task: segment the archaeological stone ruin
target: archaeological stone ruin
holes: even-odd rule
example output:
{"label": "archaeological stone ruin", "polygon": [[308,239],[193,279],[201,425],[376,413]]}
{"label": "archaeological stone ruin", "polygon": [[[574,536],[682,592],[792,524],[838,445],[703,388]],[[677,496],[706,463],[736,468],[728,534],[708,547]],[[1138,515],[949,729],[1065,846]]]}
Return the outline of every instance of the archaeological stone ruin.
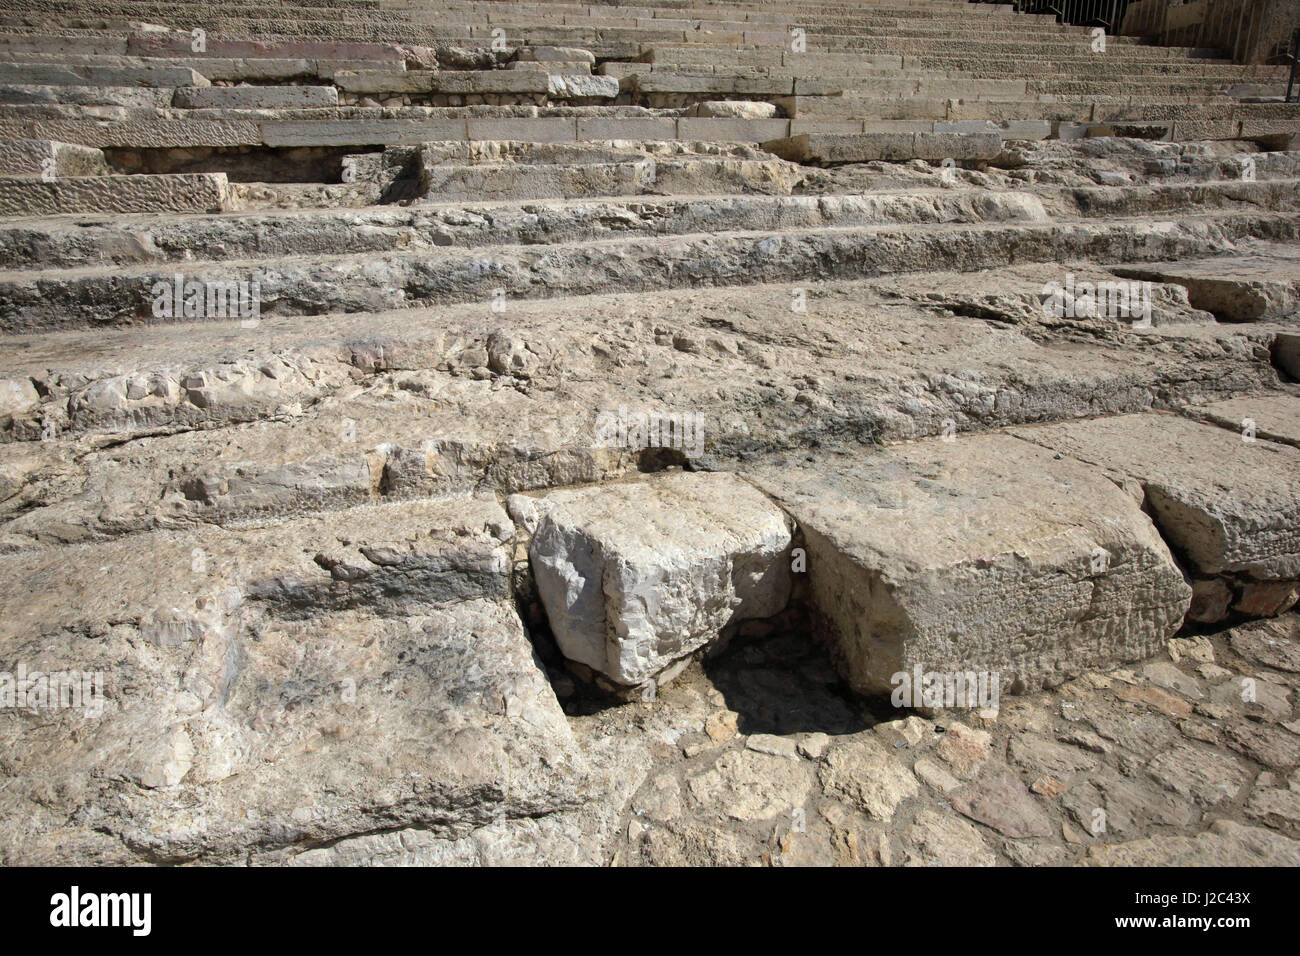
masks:
{"label": "archaeological stone ruin", "polygon": [[1300,865],[1300,1],[1137,0],[1059,4],[949,0],[5,0],[0,27],[0,865],[1066,866]]}

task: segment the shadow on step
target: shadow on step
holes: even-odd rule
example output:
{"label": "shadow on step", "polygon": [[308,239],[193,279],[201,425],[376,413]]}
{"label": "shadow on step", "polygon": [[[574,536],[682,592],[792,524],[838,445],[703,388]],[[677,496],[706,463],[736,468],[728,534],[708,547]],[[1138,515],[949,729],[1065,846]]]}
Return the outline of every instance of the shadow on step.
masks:
{"label": "shadow on step", "polygon": [[864,698],[854,694],[840,678],[825,648],[814,640],[806,627],[797,627],[765,636],[737,637],[724,650],[703,663],[704,676],[724,697],[723,707],[738,713],[738,733],[783,735],[820,732],[835,736],[860,732],[889,717],[889,701]]}

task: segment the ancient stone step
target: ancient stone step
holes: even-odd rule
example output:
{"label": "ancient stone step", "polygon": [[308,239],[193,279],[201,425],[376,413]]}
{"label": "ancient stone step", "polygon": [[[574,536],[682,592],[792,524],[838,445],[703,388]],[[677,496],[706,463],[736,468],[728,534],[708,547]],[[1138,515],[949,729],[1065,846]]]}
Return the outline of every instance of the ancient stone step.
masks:
{"label": "ancient stone step", "polygon": [[[634,200],[517,206],[449,203],[425,209],[378,207],[364,212],[322,210],[176,218],[160,216],[107,223],[35,222],[0,226],[0,256],[12,269],[71,268],[99,263],[183,262],[218,262],[228,259],[395,251],[412,246],[473,248],[504,243],[581,242],[629,236],[671,236],[717,228],[782,230],[898,223],[992,222],[1004,221],[1047,222],[1047,215],[1038,199],[1026,193],[981,194],[961,189],[936,189],[860,196],[711,196],[704,198],[642,196]],[[718,188],[718,182],[701,178],[707,171],[691,175],[695,187]],[[656,173],[662,174],[668,160],[655,156]],[[689,168],[702,162],[689,155],[682,164]]]}
{"label": "ancient stone step", "polygon": [[13,64],[0,62],[0,83],[15,84],[94,86],[131,86],[158,87],[206,86],[210,83],[205,77],[188,68],[167,66],[107,67],[75,65]]}
{"label": "ancient stone step", "polygon": [[810,599],[838,652],[846,678],[856,690],[886,695],[917,674],[977,674],[1013,692],[1058,684],[1089,668],[1138,660],[1156,653],[1181,625],[1192,593],[1154,526],[1135,502],[1100,472],[1010,436],[970,436],[950,442],[932,440],[875,454],[821,455],[818,461],[746,468],[745,473],[795,517],[806,545]]}
{"label": "ancient stone step", "polygon": [[[860,277],[940,268],[972,270],[998,265],[1080,258],[1130,262],[1204,253],[1231,239],[1253,235],[1271,238],[1295,238],[1293,217],[1225,214],[1162,224],[1157,238],[1146,221],[994,225],[891,226],[731,233],[555,245],[545,248],[491,246],[474,249],[282,259],[245,260],[188,265],[181,280],[200,284],[259,281],[265,311],[304,314],[508,298],[731,284],[761,276],[768,281],[793,281],[832,277]],[[175,285],[173,269],[138,267],[82,268],[48,275],[0,272],[0,328],[9,333],[202,318],[202,314],[177,314],[153,289]]]}
{"label": "ancient stone step", "polygon": [[339,88],[348,92],[370,94],[406,93],[473,94],[539,93],[558,98],[583,97],[612,97],[618,94],[618,82],[614,78],[579,74],[568,77],[551,75],[539,69],[530,71],[518,70],[462,71],[380,71],[338,72],[334,78]]}
{"label": "ancient stone step", "polygon": [[0,104],[73,104],[87,106],[142,107],[161,108],[171,106],[174,91],[167,88],[26,85],[11,84],[0,87]]}
{"label": "ancient stone step", "polygon": [[161,64],[192,69],[214,82],[225,81],[256,83],[272,83],[300,79],[330,80],[338,71],[376,70],[397,71],[406,68],[403,60],[276,58],[228,58],[209,56],[148,57],[117,55],[19,53],[4,50],[4,57],[8,62],[69,65],[76,66],[134,67]]}
{"label": "ancient stone step", "polygon": [[1300,396],[1292,391],[1280,391],[1224,400],[1187,409],[1186,414],[1198,420],[1209,422],[1223,428],[1240,432],[1253,431],[1257,438],[1300,447]]}
{"label": "ancient stone step", "polygon": [[260,86],[207,87],[183,87],[176,90],[171,105],[187,109],[269,109],[334,107],[339,103],[338,91],[335,87],[309,86]]}
{"label": "ancient stone step", "polygon": [[763,148],[793,162],[856,163],[878,160],[901,161],[912,159],[943,160],[992,159],[1000,153],[1003,143],[997,132],[975,133],[870,133],[843,135],[825,134],[802,134],[784,139],[765,142]]}
{"label": "ancient stone step", "polygon": [[1121,269],[1118,273],[1133,278],[1175,282],[1186,287],[1192,304],[1213,313],[1223,321],[1251,322],[1283,319],[1300,320],[1300,255],[1292,246],[1270,245],[1237,255]]}
{"label": "ancient stone step", "polygon": [[[663,460],[694,461],[719,469],[766,451],[801,448],[810,435],[892,441],[961,429],[1194,404],[1277,388],[1277,376],[1259,343],[1213,326],[1156,323],[1159,339],[1140,336],[1114,320],[1077,321],[1094,345],[1063,347],[1076,332],[1044,314],[1037,297],[1054,266],[1026,274],[995,272],[977,281],[929,274],[879,287],[864,282],[802,290],[811,310],[794,312],[790,287],[748,286],[742,307],[728,290],[697,290],[647,299],[624,296],[510,303],[506,314],[481,304],[446,310],[290,320],[267,316],[183,326],[13,340],[2,373],[9,444],[0,444],[0,474],[6,483],[0,549],[21,549],[207,523],[235,526],[250,519],[488,488],[503,492],[605,481]],[[636,371],[594,374],[623,349],[683,370],[671,396]],[[683,309],[689,301],[746,329],[779,327],[788,345],[755,355],[745,331],[723,334]],[[763,385],[718,391],[735,371],[729,353],[762,377]],[[829,334],[852,338],[848,350],[829,355],[817,345]],[[900,360],[902,340],[917,336],[930,343],[927,352]],[[81,453],[81,435],[110,437],[102,452]],[[957,313],[997,315],[1000,324],[976,320],[952,326]],[[592,409],[614,424],[614,435],[596,435]],[[650,416],[672,427],[641,436]],[[229,422],[255,423],[235,430],[214,427]],[[934,288],[951,290],[936,305]]]}
{"label": "ancient stone step", "polygon": [[[529,563],[553,633],[565,655],[618,685],[633,687],[665,683],[665,673],[718,638],[722,630],[748,619],[772,617],[785,609],[790,593],[790,524],[783,513],[754,488],[730,475],[684,474],[579,491],[561,491],[520,503],[537,511],[540,519],[529,545]],[[615,440],[616,420],[608,423],[611,441]]]}
{"label": "ancient stone step", "polygon": [[229,186],[225,173],[197,173],[199,174],[57,176],[51,180],[37,178],[0,176],[0,216],[44,216],[67,213],[219,212],[229,206]]}
{"label": "ancient stone step", "polygon": [[[1165,539],[1195,577],[1204,602],[1195,617],[1202,622],[1220,619],[1231,609],[1253,616],[1268,616],[1286,609],[1300,597],[1300,449],[1260,439],[1247,428],[1228,430],[1174,416],[1144,415],[1100,419],[1015,430],[1019,435],[1044,447],[1100,467],[1137,490]],[[1210,599],[1216,590],[1223,596],[1219,602]]]}
{"label": "ancient stone step", "polygon": [[60,177],[80,177],[106,175],[108,171],[102,151],[88,147],[46,140],[21,140],[0,142],[0,175],[7,177],[34,176],[48,179]]}
{"label": "ancient stone step", "polygon": [[[103,860],[240,860],[255,846],[269,851],[290,843],[328,841],[361,828],[394,823],[440,827],[488,815],[520,816],[573,805],[584,764],[513,608],[504,602],[512,524],[495,501],[466,500],[363,509],[229,533],[198,530],[0,558],[8,580],[32,582],[42,603],[0,613],[6,648],[34,670],[99,672],[96,733],[69,745],[70,722],[83,719],[80,710],[37,716],[24,708],[6,718],[7,733],[22,731],[24,749],[5,746],[11,777],[3,799],[8,807],[26,806],[37,789],[63,779],[102,809],[93,828],[50,802],[29,813],[20,837],[6,837],[5,858],[40,864],[94,856]],[[112,797],[116,779],[85,772],[109,759],[133,785],[126,799]],[[329,733],[351,706],[371,713],[367,727]],[[203,803],[202,820],[178,808],[177,798]],[[305,658],[291,648],[314,647]],[[152,559],[138,560],[141,544]]]}

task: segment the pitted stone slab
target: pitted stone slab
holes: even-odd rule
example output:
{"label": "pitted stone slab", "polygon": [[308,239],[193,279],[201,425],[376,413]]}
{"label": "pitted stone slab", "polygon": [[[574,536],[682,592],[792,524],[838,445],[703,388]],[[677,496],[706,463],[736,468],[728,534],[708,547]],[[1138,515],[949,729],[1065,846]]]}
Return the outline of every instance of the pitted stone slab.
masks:
{"label": "pitted stone slab", "polygon": [[1212,258],[1119,267],[1113,271],[1125,277],[1180,284],[1186,287],[1191,305],[1213,313],[1222,320],[1233,321],[1300,320],[1300,253],[1295,247],[1276,244],[1262,244],[1242,254]]}
{"label": "pitted stone slab", "polygon": [[65,213],[95,213],[106,212],[141,213],[161,211],[184,212],[219,212],[228,207],[229,187],[225,173],[194,173],[196,174],[67,176],[47,181],[41,179],[0,177],[0,215],[19,216],[35,216]]}
{"label": "pitted stone slab", "polygon": [[25,821],[0,833],[0,849],[9,863],[192,860],[235,862],[252,851],[311,845],[386,826],[456,827],[493,818],[529,817],[574,805],[583,762],[507,594],[509,520],[495,500],[459,499],[356,509],[232,531],[205,528],[1,557],[5,580],[26,583],[0,598],[0,657],[49,673],[68,669],[102,672],[102,709],[88,715],[70,709],[41,713],[10,707],[0,713],[0,752],[5,762],[4,819]]}
{"label": "pitted stone slab", "polygon": [[1030,690],[1059,683],[1091,667],[1139,659],[1157,652],[1181,622],[1192,594],[1151,522],[1134,501],[1097,470],[1052,455],[1012,436],[992,435],[928,441],[876,453],[755,467],[745,473],[790,511],[805,535],[812,602],[835,639],[849,683],[864,693],[890,692],[898,672],[996,672],[1002,690]]}
{"label": "pitted stone slab", "polygon": [[726,624],[745,619],[770,617],[784,609],[790,593],[790,529],[787,517],[757,490],[731,474],[690,473],[547,495],[538,506],[546,512],[529,547],[533,573],[556,640],[564,654],[622,685],[639,685],[713,640]]}
{"label": "pitted stone slab", "polygon": [[1123,416],[1012,429],[1017,434],[1048,449],[1085,461],[1142,486],[1148,506],[1163,535],[1202,575],[1237,574],[1263,580],[1293,580],[1300,577],[1300,450],[1235,431],[1196,422],[1174,415],[1124,415]]}
{"label": "pitted stone slab", "polygon": [[34,176],[39,177],[98,176],[107,174],[108,170],[102,150],[94,148],[47,140],[21,140],[0,142],[0,176]]}

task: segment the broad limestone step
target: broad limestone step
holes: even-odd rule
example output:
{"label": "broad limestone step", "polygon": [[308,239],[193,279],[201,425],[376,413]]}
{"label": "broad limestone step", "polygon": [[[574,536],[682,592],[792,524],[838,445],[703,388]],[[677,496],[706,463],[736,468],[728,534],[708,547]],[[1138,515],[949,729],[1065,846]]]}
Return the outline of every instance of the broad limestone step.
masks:
{"label": "broad limestone step", "polygon": [[1099,471],[1006,434],[931,440],[878,453],[814,457],[814,461],[755,467],[744,472],[792,513],[804,537],[811,603],[838,653],[849,684],[863,693],[890,694],[914,674],[983,674],[1011,693],[1059,684],[1092,667],[1145,658],[1157,652],[1182,624],[1192,593],[1160,535],[1136,502]]}

